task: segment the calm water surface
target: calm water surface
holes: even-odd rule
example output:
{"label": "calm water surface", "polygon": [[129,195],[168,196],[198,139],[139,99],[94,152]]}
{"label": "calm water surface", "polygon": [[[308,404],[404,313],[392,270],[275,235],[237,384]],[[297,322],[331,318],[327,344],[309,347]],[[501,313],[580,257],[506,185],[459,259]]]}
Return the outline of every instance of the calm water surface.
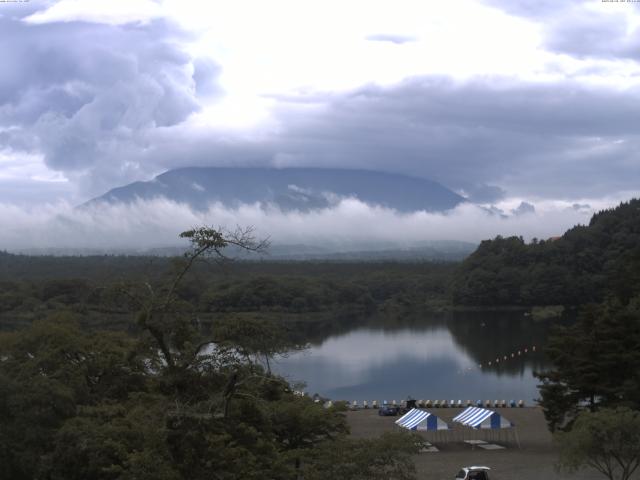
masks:
{"label": "calm water surface", "polygon": [[292,382],[303,381],[307,384],[306,391],[310,394],[316,393],[335,400],[400,400],[410,395],[416,398],[437,400],[522,399],[529,403],[538,397],[537,382],[532,371],[544,369],[546,363],[542,352],[550,326],[550,322],[535,322],[521,313],[504,313],[460,313],[438,318],[425,318],[390,327],[374,321],[328,337],[308,349],[277,361],[276,370]]}

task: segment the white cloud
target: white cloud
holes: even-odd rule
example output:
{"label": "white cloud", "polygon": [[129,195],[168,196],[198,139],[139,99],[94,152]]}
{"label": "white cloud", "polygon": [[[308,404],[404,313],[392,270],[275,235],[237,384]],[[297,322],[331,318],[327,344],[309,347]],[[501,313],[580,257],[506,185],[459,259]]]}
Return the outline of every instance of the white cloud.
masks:
{"label": "white cloud", "polygon": [[[259,205],[245,205],[232,209],[216,204],[205,211],[194,211],[184,205],[162,199],[140,201],[127,205],[95,205],[89,208],[75,209],[67,204],[52,204],[28,209],[0,203],[0,221],[5,227],[0,232],[0,249],[19,250],[38,248],[93,248],[113,249],[134,248],[143,249],[179,245],[177,236],[181,231],[203,224],[233,228],[238,225],[253,225],[260,237],[270,237],[274,244],[301,244],[357,247],[359,243],[370,245],[375,241],[405,246],[428,240],[466,240],[475,242],[498,235],[521,235],[529,239],[533,237],[544,238],[561,234],[573,225],[588,223],[593,210],[586,208],[575,208],[571,202],[537,202],[535,212],[505,218],[489,214],[480,207],[467,204],[443,214],[421,212],[404,215],[388,209],[369,206],[354,199],[344,199],[332,208],[304,213],[282,211]],[[583,199],[574,203],[589,204],[598,208],[615,205],[618,201],[610,198],[608,202]],[[512,199],[497,206],[505,211],[518,205],[521,199]]]}
{"label": "white cloud", "polygon": [[42,154],[29,153],[21,151],[15,151],[10,148],[4,148],[0,150],[0,181],[15,180],[31,180],[39,182],[66,182],[68,181],[61,172],[51,170],[47,167]]}
{"label": "white cloud", "polygon": [[150,0],[61,0],[48,8],[32,14],[24,19],[27,23],[36,24],[79,21],[117,25],[132,23],[146,23],[153,19],[164,15],[163,9],[158,2]]}

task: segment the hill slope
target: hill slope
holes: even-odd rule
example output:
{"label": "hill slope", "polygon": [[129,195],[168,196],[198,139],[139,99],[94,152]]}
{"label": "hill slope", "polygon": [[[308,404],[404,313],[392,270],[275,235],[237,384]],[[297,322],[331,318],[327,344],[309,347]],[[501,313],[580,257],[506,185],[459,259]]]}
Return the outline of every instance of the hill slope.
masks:
{"label": "hill slope", "polygon": [[526,245],[521,237],[498,238],[482,242],[476,251],[463,262],[455,274],[453,289],[454,302],[458,304],[475,305],[542,305],[557,304],[574,305],[600,301],[609,293],[614,293],[624,301],[640,292],[640,199],[633,199],[612,209],[601,211],[593,216],[588,226],[575,226],[557,240],[536,241]]}
{"label": "hill slope", "polygon": [[294,210],[305,211],[329,207],[342,197],[355,197],[368,204],[388,207],[403,212],[421,211],[442,211],[450,209],[463,202],[464,198],[434,181],[402,175],[364,170],[306,168],[271,169],[267,168],[240,168],[192,167],[168,171],[147,182],[137,182],[114,189],[88,202],[129,203],[138,199],[150,199],[162,197],[187,204],[196,209],[204,209],[213,202],[220,202],[228,206],[257,203],[274,205],[285,211]]}

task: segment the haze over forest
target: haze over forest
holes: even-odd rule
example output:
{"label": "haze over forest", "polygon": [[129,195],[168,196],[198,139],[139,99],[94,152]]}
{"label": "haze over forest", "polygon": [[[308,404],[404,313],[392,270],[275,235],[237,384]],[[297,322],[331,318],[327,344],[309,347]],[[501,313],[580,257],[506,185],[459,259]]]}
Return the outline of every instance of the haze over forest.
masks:
{"label": "haze over forest", "polygon": [[[0,248],[9,250],[158,248],[175,245],[178,232],[200,223],[218,226],[252,225],[275,245],[302,244],[352,250],[357,243],[370,248],[408,248],[430,241],[455,240],[473,242],[498,235],[548,238],[589,220],[594,212],[639,195],[640,174],[636,125],[640,124],[640,95],[637,83],[639,10],[634,3],[466,0],[433,3],[401,1],[391,9],[383,2],[323,2],[321,9],[288,0],[263,5],[244,1],[212,5],[178,0],[90,1],[59,0],[0,4],[0,42],[5,46],[0,86]],[[296,183],[287,184],[285,193],[298,195],[308,205],[283,203],[275,197],[246,195],[257,188],[234,180],[238,201],[226,202],[214,196],[196,206],[175,194],[133,197],[126,202],[87,202],[115,189],[187,167],[203,167],[243,169],[326,169],[340,181],[339,169],[403,176],[438,184],[462,200],[437,208],[411,208],[358,195],[356,186],[338,193],[325,186],[310,196]]]}

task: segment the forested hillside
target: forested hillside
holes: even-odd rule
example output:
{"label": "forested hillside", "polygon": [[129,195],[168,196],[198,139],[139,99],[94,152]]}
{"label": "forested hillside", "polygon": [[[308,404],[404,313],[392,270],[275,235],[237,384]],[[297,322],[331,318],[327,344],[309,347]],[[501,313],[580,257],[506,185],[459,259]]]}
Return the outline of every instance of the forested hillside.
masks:
{"label": "forested hillside", "polygon": [[640,200],[634,199],[611,209],[602,211],[594,215],[587,226],[576,226],[557,239],[535,240],[528,244],[520,237],[497,237],[493,240],[483,241],[475,252],[465,260],[455,272],[452,293],[454,303],[465,305],[549,305],[554,304],[573,305],[600,301],[610,292],[623,299],[628,299],[640,289]]}

